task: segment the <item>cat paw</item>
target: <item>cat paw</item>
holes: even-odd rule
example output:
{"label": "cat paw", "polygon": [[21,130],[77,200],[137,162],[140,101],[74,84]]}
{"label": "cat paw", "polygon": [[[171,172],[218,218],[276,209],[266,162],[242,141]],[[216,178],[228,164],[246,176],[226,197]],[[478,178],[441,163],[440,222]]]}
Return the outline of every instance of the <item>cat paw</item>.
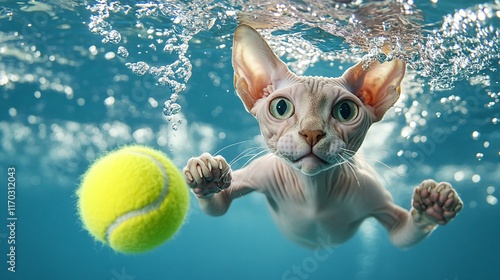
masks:
{"label": "cat paw", "polygon": [[185,180],[195,195],[199,198],[208,198],[221,191],[229,187],[232,179],[230,166],[222,156],[215,156],[215,157],[208,153],[203,153],[201,156],[189,159],[186,166],[184,167],[182,172],[184,175]]}
{"label": "cat paw", "polygon": [[438,183],[432,180],[424,180],[414,191],[412,203],[413,208],[411,212],[413,217],[417,223],[424,222],[424,217],[427,222],[430,222],[435,224],[444,225],[451,221],[461,210],[463,207],[463,203],[457,193],[449,183],[443,182]]}

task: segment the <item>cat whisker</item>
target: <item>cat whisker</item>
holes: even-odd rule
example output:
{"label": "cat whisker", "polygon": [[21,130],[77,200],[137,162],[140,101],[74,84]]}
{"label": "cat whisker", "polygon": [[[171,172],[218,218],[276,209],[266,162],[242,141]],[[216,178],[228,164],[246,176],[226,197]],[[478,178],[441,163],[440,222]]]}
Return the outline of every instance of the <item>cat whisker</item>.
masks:
{"label": "cat whisker", "polygon": [[374,162],[378,163],[385,167],[389,170],[391,171],[398,176],[398,177],[403,178],[403,176],[393,168],[381,161],[373,157],[367,155],[363,153],[358,152],[354,152],[354,151],[342,148],[340,148],[344,151],[348,153],[351,153],[354,157],[354,154],[358,155],[360,158],[366,162],[368,162],[367,159]]}
{"label": "cat whisker", "polygon": [[[368,163],[367,157],[370,161],[374,161],[380,164],[385,167],[389,170],[393,172],[401,178],[402,178],[402,175],[398,173],[395,169],[389,166],[381,161],[374,158],[361,153],[352,151],[347,149],[341,148],[342,149],[344,153],[349,153],[353,156],[356,154],[358,158],[359,159],[363,161]],[[374,169],[377,173],[385,182],[389,187],[391,185],[384,175],[374,168]]]}
{"label": "cat whisker", "polygon": [[231,147],[232,147],[246,143],[252,142],[255,140],[246,140],[238,142],[237,142],[226,146],[222,148],[212,155],[214,155],[214,156],[218,155],[223,151]]}
{"label": "cat whisker", "polygon": [[353,166],[357,168],[358,168],[355,161],[354,162],[355,153],[352,151],[344,149],[342,149],[342,150],[339,154],[344,161],[349,163]]}
{"label": "cat whisker", "polygon": [[[254,157],[254,156],[253,152],[263,148],[260,147],[252,147],[246,149],[235,157],[231,162],[228,162],[229,168],[229,169],[224,172],[219,176],[224,177],[225,177],[229,171],[233,169],[233,164],[234,164],[240,160],[245,157],[251,156]],[[212,155],[214,155],[214,156],[218,155],[223,151],[229,148],[247,143],[253,142],[253,140],[246,140],[228,145],[220,149]],[[223,189],[217,185],[217,189],[220,191],[224,190]]]}
{"label": "cat whisker", "polygon": [[[242,180],[247,178],[251,178],[257,169],[257,167],[256,165],[253,169],[253,170],[249,175],[242,178]],[[264,157],[271,157],[274,155],[270,153],[263,156]],[[254,158],[265,152],[268,152],[265,150],[263,151],[259,154],[255,155],[255,157]],[[252,159],[253,161],[253,158],[251,159],[246,163],[249,163]]]}
{"label": "cat whisker", "polygon": [[[339,157],[335,157],[334,159],[335,161],[335,165],[333,166],[340,166],[340,168],[341,168],[343,172],[345,172],[344,167],[343,168],[344,162],[340,160],[339,161]],[[330,195],[333,190],[333,188],[330,188],[329,191],[328,195]]]}
{"label": "cat whisker", "polygon": [[343,148],[339,148],[341,149],[341,153],[349,155],[351,157],[352,157],[357,154],[357,152],[349,149]]}
{"label": "cat whisker", "polygon": [[357,166],[352,162],[349,160],[353,157],[347,158],[342,155],[342,153],[338,153],[339,156],[349,168],[351,171],[356,180],[357,184],[359,188],[361,187],[358,176],[357,175],[355,171],[356,168],[357,170]]}
{"label": "cat whisker", "polygon": [[[228,169],[220,175],[221,178],[225,177],[231,169],[232,171],[233,169],[233,165],[237,162],[245,157],[247,157],[251,156],[252,158],[256,156],[253,152],[263,148],[261,147],[251,147],[253,148],[248,148],[236,156],[232,161],[228,162],[229,169]],[[229,146],[233,146],[247,142],[251,142],[249,141],[242,141],[228,146],[218,151],[216,154],[221,152],[222,150],[231,147]],[[217,189],[221,191],[224,190],[218,186],[220,185],[217,185]],[[258,153],[257,154],[263,153],[262,152],[262,151]]]}
{"label": "cat whisker", "polygon": [[263,149],[263,150],[259,152],[254,155],[248,160],[245,163],[242,167],[243,168],[247,166],[252,160],[261,155],[264,153],[270,152],[269,151],[269,149]]}
{"label": "cat whisker", "polygon": [[[246,157],[251,157],[250,160],[252,160],[256,156],[262,153],[264,151],[261,151],[256,154],[252,153],[255,151],[256,151],[263,148],[261,147],[251,147],[253,148],[248,148],[244,151],[237,155],[233,160],[228,163],[229,167],[229,169],[224,172],[220,175],[221,178],[226,176],[230,170],[233,170],[233,165],[240,160]],[[217,189],[221,191],[223,190],[218,186],[217,185]],[[244,165],[248,164],[248,160]]]}
{"label": "cat whisker", "polygon": [[250,156],[253,156],[253,152],[264,148],[260,147],[251,147],[253,148],[248,148],[236,156],[229,164],[231,166],[235,163],[242,159],[242,158]]}
{"label": "cat whisker", "polygon": [[[243,166],[242,168],[246,167],[252,160],[264,153],[269,152],[269,149],[265,149],[251,157]],[[245,176],[241,178],[241,182],[242,181],[248,178],[251,178],[257,169],[258,166],[257,165],[252,168],[254,170],[248,170],[250,171],[245,173],[247,174]],[[274,154],[269,153],[269,154],[262,156],[265,157],[270,157]],[[229,188],[229,194],[233,193],[232,192],[232,188]]]}

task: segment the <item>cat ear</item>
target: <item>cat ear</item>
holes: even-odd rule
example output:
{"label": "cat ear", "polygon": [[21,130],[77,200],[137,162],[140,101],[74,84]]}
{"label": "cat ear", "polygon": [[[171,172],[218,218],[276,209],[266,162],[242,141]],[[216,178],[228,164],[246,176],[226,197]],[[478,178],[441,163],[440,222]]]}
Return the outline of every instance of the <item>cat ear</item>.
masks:
{"label": "cat ear", "polygon": [[359,97],[364,104],[371,107],[375,116],[374,122],[380,121],[389,108],[394,105],[399,97],[400,91],[400,85],[406,70],[406,65],[404,61],[398,60],[393,60],[389,62],[381,63],[376,61],[371,64],[367,70],[363,69],[363,61],[347,70],[343,76],[347,81],[353,93]]}
{"label": "cat ear", "polygon": [[[232,56],[232,60],[234,71],[234,86],[237,93],[243,102],[247,111],[254,113],[251,111],[256,101],[266,96],[271,92],[281,87],[287,83],[287,77],[293,76],[284,63],[275,55],[270,47],[257,31],[247,25],[240,25],[235,30]],[[267,86],[272,86],[271,90]]]}

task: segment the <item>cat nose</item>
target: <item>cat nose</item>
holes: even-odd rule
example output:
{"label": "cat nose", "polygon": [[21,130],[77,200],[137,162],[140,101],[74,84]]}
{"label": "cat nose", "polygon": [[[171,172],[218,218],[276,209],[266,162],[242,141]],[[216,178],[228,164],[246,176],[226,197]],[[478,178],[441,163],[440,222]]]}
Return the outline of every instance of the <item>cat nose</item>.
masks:
{"label": "cat nose", "polygon": [[320,140],[325,134],[323,131],[319,130],[304,130],[298,133],[303,136],[310,147],[312,147],[317,144]]}

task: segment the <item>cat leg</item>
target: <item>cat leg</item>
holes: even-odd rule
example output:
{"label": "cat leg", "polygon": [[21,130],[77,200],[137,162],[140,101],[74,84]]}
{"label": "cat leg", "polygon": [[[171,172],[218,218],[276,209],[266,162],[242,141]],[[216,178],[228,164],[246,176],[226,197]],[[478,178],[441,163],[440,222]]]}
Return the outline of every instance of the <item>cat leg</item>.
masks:
{"label": "cat leg", "polygon": [[445,182],[437,183],[432,180],[426,180],[421,183],[421,185],[415,188],[413,196],[411,214],[416,223],[427,224],[435,224],[444,225],[451,221],[461,210],[463,207],[463,203],[456,192],[449,183]]}
{"label": "cat leg", "polygon": [[215,156],[215,157],[208,153],[204,153],[200,156],[191,158],[183,170],[186,182],[193,192],[198,198],[207,198],[229,187],[231,179],[231,170],[226,160],[221,156]]}
{"label": "cat leg", "polygon": [[[233,199],[243,196],[251,192],[256,190],[254,183],[260,184],[257,178],[248,175],[249,166],[253,166],[260,161],[257,159],[245,168],[237,170],[233,172],[224,157],[220,156],[213,156],[208,153],[204,153],[200,156],[189,159],[182,171],[186,182],[198,199],[201,209],[206,213],[213,216],[219,216],[224,214],[228,209]],[[250,168],[252,175],[255,170]]]}
{"label": "cat leg", "polygon": [[439,225],[445,225],[453,219],[463,207],[463,203],[456,192],[449,183],[444,182],[438,183],[432,180],[426,180],[419,186],[415,188],[413,196],[412,209],[408,211],[397,205],[392,202],[375,212],[373,216],[379,220],[389,231],[391,241],[396,247],[406,248],[416,244],[431,234],[434,229]]}
{"label": "cat leg", "polygon": [[228,163],[222,156],[215,156],[215,157],[208,153],[204,153],[200,156],[189,159],[182,171],[186,182],[198,199],[202,210],[208,214],[216,216],[223,215],[229,207],[230,201],[225,192],[221,192],[230,186],[232,177],[232,173]]}

